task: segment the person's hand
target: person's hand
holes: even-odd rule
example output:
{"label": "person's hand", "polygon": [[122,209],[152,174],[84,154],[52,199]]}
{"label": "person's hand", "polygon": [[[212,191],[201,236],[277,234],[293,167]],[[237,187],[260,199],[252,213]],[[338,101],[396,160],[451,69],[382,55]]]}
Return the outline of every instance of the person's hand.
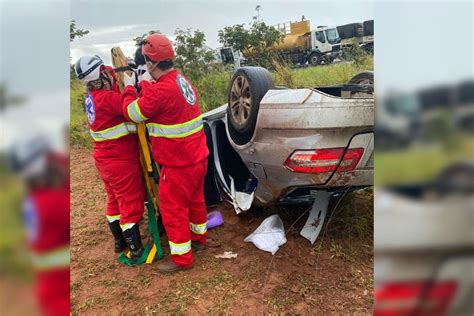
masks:
{"label": "person's hand", "polygon": [[154,80],[152,76],[147,72],[149,71],[144,72],[141,76],[140,75],[139,82],[145,81],[152,82],[154,81]]}
{"label": "person's hand", "polygon": [[137,72],[138,78],[138,82],[142,82],[143,80],[152,82],[150,81],[154,80],[153,79],[150,75],[146,70],[146,65],[140,65],[139,67],[138,65]]}
{"label": "person's hand", "polygon": [[131,86],[135,87],[136,83],[137,82],[135,72],[134,74],[133,72],[131,76],[124,72],[123,80],[124,84],[125,87],[130,86]]}

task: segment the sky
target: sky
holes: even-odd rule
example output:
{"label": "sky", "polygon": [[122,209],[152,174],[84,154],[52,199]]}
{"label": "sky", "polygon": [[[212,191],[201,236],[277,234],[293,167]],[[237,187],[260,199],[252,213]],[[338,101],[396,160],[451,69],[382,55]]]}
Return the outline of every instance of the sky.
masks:
{"label": "sky", "polygon": [[[110,48],[116,45],[120,46],[126,55],[132,56],[135,49],[133,38],[146,33],[150,30],[159,30],[173,40],[175,30],[189,28],[193,30],[199,29],[205,33],[207,47],[216,48],[221,46],[218,40],[218,31],[226,26],[251,22],[253,16],[257,14],[255,8],[259,3],[261,7],[260,17],[266,24],[273,25],[284,22],[300,20],[303,15],[310,20],[313,27],[320,25],[339,25],[354,22],[360,22],[374,18],[374,6],[372,1],[345,2],[335,1],[166,1],[81,1],[73,0],[71,7],[71,16],[80,28],[88,29],[91,33],[71,44],[71,54],[73,61],[85,54],[97,54],[103,58],[106,63],[111,63]],[[131,10],[135,10],[142,7],[140,14],[130,14]]]}
{"label": "sky", "polygon": [[42,134],[50,137],[52,144],[57,148],[63,148],[65,143],[63,137],[64,128],[69,125],[69,31],[70,9],[68,1],[58,0],[0,0],[0,83],[6,86],[10,94],[23,96],[27,100],[22,104],[11,108],[0,114],[0,150],[8,148],[15,141],[32,134]]}
{"label": "sky", "polygon": [[474,79],[474,1],[465,0],[463,1],[377,1],[375,5],[375,66],[376,92],[383,93],[394,90],[411,91],[430,86],[454,83],[467,79]]}
{"label": "sky", "polygon": [[[56,135],[56,143],[60,143],[59,133],[69,122],[69,65],[83,54],[99,54],[110,64],[110,48],[118,45],[131,57],[135,49],[132,39],[152,29],[157,29],[172,38],[175,29],[199,29],[205,33],[208,46],[215,48],[219,46],[217,32],[225,26],[250,22],[257,4],[261,4],[260,18],[270,25],[300,19],[302,15],[309,19],[313,27],[320,25],[338,25],[375,19],[375,76],[377,97],[391,90],[412,91],[422,87],[455,82],[468,78],[474,78],[474,6],[473,1],[340,1],[172,1],[118,0],[114,1],[46,0],[0,0],[0,83],[5,84],[10,93],[26,96],[27,100],[24,104],[0,114],[0,150],[25,133],[50,133]],[[69,44],[69,21],[75,19],[78,27],[89,30],[90,34]]]}

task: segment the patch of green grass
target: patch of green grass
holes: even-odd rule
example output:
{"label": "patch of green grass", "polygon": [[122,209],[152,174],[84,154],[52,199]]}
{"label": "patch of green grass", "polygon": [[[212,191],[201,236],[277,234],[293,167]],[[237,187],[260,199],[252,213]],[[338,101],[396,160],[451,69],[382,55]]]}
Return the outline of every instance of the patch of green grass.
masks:
{"label": "patch of green grass", "polygon": [[296,69],[280,68],[277,67],[277,71],[274,75],[274,80],[276,85],[281,85],[286,86],[289,88],[303,88],[321,86],[325,86],[346,83],[355,75],[364,71],[370,71],[374,69],[373,58],[369,56],[359,63],[341,63],[315,67],[308,67]]}
{"label": "patch of green grass", "polygon": [[25,229],[22,223],[21,207],[24,194],[19,180],[14,175],[6,173],[2,175],[0,186],[0,204],[2,207],[0,214],[0,223],[1,227],[0,238],[0,274],[7,274],[16,276],[28,280],[32,278],[32,272],[26,248]]}
{"label": "patch of green grass", "polygon": [[343,248],[341,244],[339,244],[333,240],[331,240],[331,245],[329,249],[329,250],[331,254],[331,259],[336,257],[337,258],[346,256]]}
{"label": "patch of green grass", "polygon": [[91,138],[88,131],[88,127],[86,119],[86,115],[83,104],[83,100],[86,92],[84,87],[79,80],[75,79],[76,80],[71,80],[70,87],[70,142],[73,147],[86,148],[92,148]]}
{"label": "patch of green grass", "polygon": [[373,222],[374,218],[373,211],[373,188],[366,188],[364,190],[346,193],[338,197],[331,199],[328,208],[328,213],[322,231],[328,230],[317,239],[319,240],[331,237],[336,239],[349,240],[347,241],[359,240],[368,243],[372,243],[373,233]]}
{"label": "patch of green grass", "polygon": [[227,101],[228,87],[232,76],[232,72],[226,71],[220,72],[216,70],[209,73],[205,75],[200,79],[193,82],[198,92],[200,109],[203,113],[218,107],[228,102]]}
{"label": "patch of green grass", "polygon": [[86,299],[78,308],[78,312],[82,312],[94,306],[103,302],[104,300],[103,298],[99,296],[100,297],[91,297]]}
{"label": "patch of green grass", "polygon": [[440,145],[432,147],[415,147],[403,150],[390,152],[377,152],[375,155],[375,170],[374,179],[376,185],[387,185],[423,181],[427,181],[435,177],[443,168],[456,161],[473,159],[474,153],[474,140],[471,138],[464,138],[460,137],[457,141],[457,148],[447,148]]}

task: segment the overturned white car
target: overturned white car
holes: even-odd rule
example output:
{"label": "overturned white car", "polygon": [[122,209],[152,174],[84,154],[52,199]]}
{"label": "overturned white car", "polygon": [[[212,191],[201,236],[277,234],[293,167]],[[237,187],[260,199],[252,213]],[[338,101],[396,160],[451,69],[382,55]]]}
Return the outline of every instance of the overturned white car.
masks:
{"label": "overturned white car", "polygon": [[211,205],[227,200],[232,203],[237,213],[248,210],[254,202],[263,205],[282,203],[312,202],[319,191],[335,191],[348,188],[357,189],[373,185],[374,113],[373,72],[365,72],[358,74],[347,83],[335,86],[299,89],[275,87],[269,72],[262,67],[241,67],[235,72],[229,88],[228,103],[203,115],[205,131],[210,152],[208,173],[206,177],[205,190],[206,204]]}

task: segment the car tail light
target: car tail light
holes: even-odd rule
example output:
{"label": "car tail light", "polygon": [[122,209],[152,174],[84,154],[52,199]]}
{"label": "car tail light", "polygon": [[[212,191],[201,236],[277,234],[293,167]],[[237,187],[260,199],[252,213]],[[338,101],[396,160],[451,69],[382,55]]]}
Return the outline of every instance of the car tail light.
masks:
{"label": "car tail light", "polygon": [[423,281],[416,281],[412,282],[404,282],[385,284],[378,286],[375,290],[374,316],[390,316],[421,315],[444,315],[456,292],[457,288],[457,284],[453,281],[446,281],[430,283]]}
{"label": "car tail light", "polygon": [[338,167],[337,172],[348,171],[352,170],[356,167],[364,152],[364,148],[352,148],[347,150],[344,155],[345,148],[332,148],[330,149],[302,150],[297,150],[291,154],[289,158],[285,161],[284,166],[290,170],[295,172],[308,173],[322,173],[331,172],[335,170],[343,154],[344,156],[339,167]]}

